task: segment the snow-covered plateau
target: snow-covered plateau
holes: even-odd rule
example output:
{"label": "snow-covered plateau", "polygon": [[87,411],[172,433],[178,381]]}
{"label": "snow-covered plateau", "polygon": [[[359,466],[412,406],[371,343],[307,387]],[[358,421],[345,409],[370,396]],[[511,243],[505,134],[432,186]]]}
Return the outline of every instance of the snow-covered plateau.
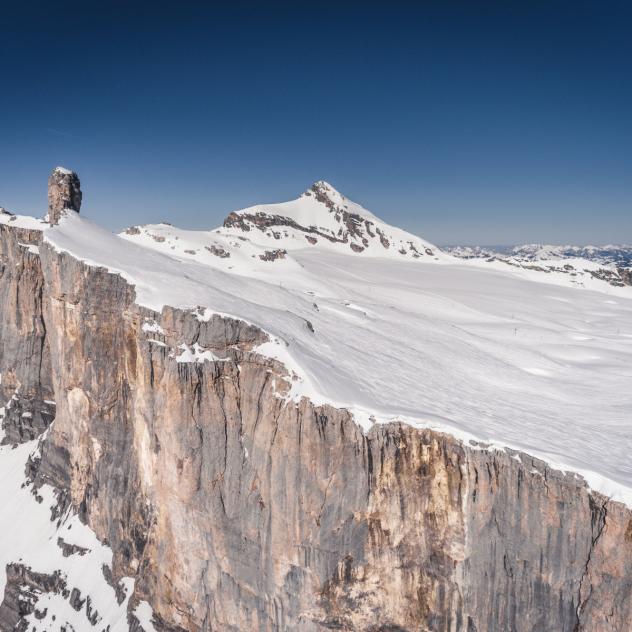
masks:
{"label": "snow-covered plateau", "polygon": [[136,287],[136,302],[158,311],[165,305],[194,309],[200,306],[252,322],[282,342],[263,351],[285,362],[300,377],[291,394],[351,409],[363,426],[397,419],[450,432],[459,437],[515,448],[546,460],[558,468],[581,473],[592,487],[632,506],[632,388],[632,287],[611,285],[594,273],[616,273],[616,267],[580,259],[548,261],[554,271],[452,257],[420,238],[386,224],[321,181],[296,200],[286,203],[261,205],[231,214],[223,227],[208,231],[191,231],[164,224],[142,226],[114,235],[73,212],[45,233],[46,242],[90,264],[117,272]]}

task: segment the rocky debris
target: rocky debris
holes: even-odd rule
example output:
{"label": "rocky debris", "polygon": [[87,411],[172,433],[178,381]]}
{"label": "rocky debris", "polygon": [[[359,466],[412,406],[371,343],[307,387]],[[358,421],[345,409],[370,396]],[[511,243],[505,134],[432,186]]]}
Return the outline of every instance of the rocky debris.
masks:
{"label": "rocky debris", "polygon": [[86,600],[81,598],[81,591],[75,587],[72,590],[70,594],[69,602],[71,606],[74,610],[79,611],[82,609],[84,604]]}
{"label": "rocky debris", "polygon": [[615,287],[622,287],[632,284],[632,270],[628,270],[623,268],[612,269],[606,268],[601,268],[594,270],[587,268],[580,269],[570,264],[553,263],[546,260],[541,260],[538,264],[532,263],[527,263],[516,260],[499,257],[491,257],[485,260],[488,262],[498,261],[510,266],[544,273],[545,274],[558,273],[565,274],[576,279],[576,283],[581,282],[581,278],[585,276],[589,276],[607,283]]}
{"label": "rocky debris", "polygon": [[[101,618],[99,614],[94,608],[90,596],[82,597],[81,590],[76,587],[69,590],[66,580],[59,570],[50,574],[36,572],[23,564],[13,563],[6,566],[6,585],[3,599],[0,605],[0,630],[27,632],[29,629],[26,617],[32,613],[39,621],[47,618],[48,612],[47,608],[38,608],[38,602],[42,595],[49,594],[56,594],[67,600],[70,607],[79,612],[85,607],[86,624],[85,629],[91,629]],[[59,619],[56,629],[69,631],[73,629],[69,624],[65,624]],[[50,618],[55,621],[55,614]],[[107,630],[109,626],[102,629]]]}
{"label": "rocky debris", "polygon": [[56,167],[53,171],[48,181],[48,219],[51,225],[58,224],[60,218],[65,210],[80,211],[82,199],[79,176],[74,172],[61,167]]}
{"label": "rocky debris", "polygon": [[267,250],[262,254],[259,255],[259,259],[263,261],[274,261],[280,259],[284,259],[288,252],[284,249],[276,249],[274,250]]}
{"label": "rocky debris", "polygon": [[126,597],[126,592],[124,587],[121,582],[115,582],[113,577],[111,568],[106,565],[102,565],[102,572],[103,576],[106,581],[114,590],[116,595],[116,599],[118,604],[122,604]]}
{"label": "rocky debris", "polygon": [[293,219],[277,215],[270,215],[262,212],[250,213],[230,213],[224,221],[224,228],[233,228],[244,231],[250,231],[252,227],[266,233],[271,227],[284,226],[305,233],[307,241],[315,245],[318,236],[334,243],[348,244],[351,238],[360,241],[365,247],[368,243],[361,228],[365,221],[361,216],[352,214],[346,211],[336,211],[336,220],[341,225],[336,234],[325,228],[314,226],[302,226]]}
{"label": "rocky debris", "polygon": [[215,246],[216,245],[211,245],[204,248],[210,252],[214,255],[221,258],[228,258],[232,255],[228,251],[221,247]]}
{"label": "rocky debris", "polygon": [[80,546],[75,544],[67,543],[63,538],[59,537],[57,540],[57,544],[62,551],[63,557],[68,557],[77,554],[80,556],[82,556],[89,552],[89,549]]}
{"label": "rocky debris", "polygon": [[125,231],[126,234],[131,235],[138,235],[142,232],[138,226],[130,226],[132,227],[128,227]]}
{"label": "rocky debris", "polygon": [[1,423],[5,435],[0,443],[4,444],[15,445],[36,439],[46,430],[55,417],[55,404],[51,401],[42,401],[34,397],[26,399],[16,396],[8,401],[5,407],[5,413]]}
{"label": "rocky debris", "polygon": [[617,270],[620,277],[622,281],[625,285],[632,285],[632,268],[618,268]]}
{"label": "rocky debris", "polygon": [[37,618],[42,619],[47,612],[37,610],[36,606],[40,595],[44,593],[55,593],[67,598],[69,593],[64,580],[58,571],[52,574],[38,573],[21,564],[13,563],[6,566],[6,585],[4,595],[0,607],[0,630],[6,631],[27,632],[28,626],[24,617],[35,612]]}
{"label": "rocky debris", "polygon": [[585,270],[583,271],[598,279],[606,282],[613,286],[620,287],[624,287],[626,284],[621,275],[619,270],[613,270],[602,268],[596,270]]}
{"label": "rocky debris", "polygon": [[379,236],[382,246],[386,249],[390,248],[390,243],[388,239],[381,229],[380,230],[377,226],[376,228],[376,232]]}

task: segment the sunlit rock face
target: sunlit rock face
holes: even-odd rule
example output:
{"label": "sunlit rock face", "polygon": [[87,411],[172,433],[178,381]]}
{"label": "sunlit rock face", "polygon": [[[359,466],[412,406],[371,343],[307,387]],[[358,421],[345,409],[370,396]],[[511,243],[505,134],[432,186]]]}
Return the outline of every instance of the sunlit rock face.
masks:
{"label": "sunlit rock face", "polygon": [[81,207],[82,197],[79,178],[76,173],[62,167],[57,167],[52,172],[48,182],[48,216],[50,223],[54,225],[59,223],[59,219],[65,210],[72,210],[79,212]]}
{"label": "sunlit rock face", "polygon": [[0,444],[16,444],[35,439],[47,428],[54,416],[55,410],[49,352],[43,313],[44,282],[39,251],[42,239],[41,231],[14,225],[10,222],[0,226]]}

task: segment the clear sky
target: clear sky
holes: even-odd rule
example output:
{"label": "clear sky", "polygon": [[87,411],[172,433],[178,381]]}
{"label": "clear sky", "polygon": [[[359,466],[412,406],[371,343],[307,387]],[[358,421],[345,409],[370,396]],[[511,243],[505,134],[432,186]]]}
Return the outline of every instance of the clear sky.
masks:
{"label": "clear sky", "polygon": [[193,228],[215,228],[229,211],[257,203],[281,201],[296,197],[315,180],[324,179],[383,218],[439,244],[467,243],[500,244],[531,242],[632,243],[632,6],[628,1],[520,2],[236,2],[224,3],[158,2],[3,3],[0,21],[0,204],[15,212],[42,214],[46,206],[46,178],[58,163],[77,170],[82,180],[85,214],[111,228],[162,220]]}

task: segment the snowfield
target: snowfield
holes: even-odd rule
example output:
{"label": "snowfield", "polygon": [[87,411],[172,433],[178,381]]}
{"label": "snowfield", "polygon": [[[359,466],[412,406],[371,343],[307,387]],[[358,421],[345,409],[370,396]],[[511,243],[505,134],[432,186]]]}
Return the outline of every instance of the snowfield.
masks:
{"label": "snowfield", "polygon": [[[575,259],[575,274],[451,257],[427,242],[384,223],[322,182],[308,192],[291,203],[255,207],[230,215],[225,226],[213,231],[186,231],[164,224],[136,227],[116,236],[69,210],[58,226],[45,229],[45,241],[54,248],[122,275],[136,287],[137,303],[159,311],[164,305],[231,315],[258,325],[273,337],[259,351],[280,359],[301,376],[291,395],[350,408],[363,428],[395,420],[448,432],[466,441],[471,439],[525,451],[562,469],[581,473],[592,488],[632,505],[632,287],[615,287],[589,273],[605,266]],[[197,349],[175,349],[179,361],[222,361]]]}

